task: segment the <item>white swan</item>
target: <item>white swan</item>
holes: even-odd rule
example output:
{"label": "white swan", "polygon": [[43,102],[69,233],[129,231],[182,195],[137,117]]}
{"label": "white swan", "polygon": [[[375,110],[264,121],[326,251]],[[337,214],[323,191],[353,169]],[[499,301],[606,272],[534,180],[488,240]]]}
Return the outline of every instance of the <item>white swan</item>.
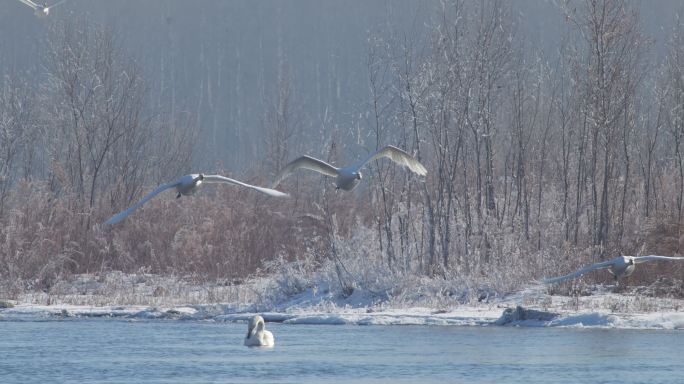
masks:
{"label": "white swan", "polygon": [[249,322],[247,334],[244,340],[244,345],[247,346],[274,347],[274,338],[273,334],[269,331],[265,330],[265,323],[263,318],[259,315],[255,315]]}
{"label": "white swan", "polygon": [[18,0],[33,9],[36,16],[41,17],[46,17],[49,15],[50,9],[65,2],[67,0],[62,0],[48,7],[47,2],[40,5],[30,0]]}
{"label": "white swan", "polygon": [[648,256],[620,256],[604,262],[596,263],[569,274],[553,278],[543,280],[544,283],[548,284],[557,283],[576,278],[590,271],[600,269],[608,269],[608,272],[612,274],[617,284],[617,282],[619,277],[628,277],[634,272],[636,264],[657,260],[673,261],[680,260],[684,260],[684,257],[672,257],[664,256],[650,255]]}
{"label": "white swan", "polygon": [[222,176],[218,175],[190,174],[181,177],[173,182],[161,185],[147,195],[135,204],[107,220],[104,224],[116,224],[122,220],[146,202],[161,192],[171,188],[175,188],[177,192],[177,199],[184,195],[191,195],[195,193],[200,185],[205,182],[210,183],[227,183],[249,188],[259,191],[270,196],[279,197],[287,197],[288,195],[279,191],[272,189],[255,186]]}
{"label": "white swan", "polygon": [[275,188],[281,181],[300,168],[312,170],[328,176],[336,178],[335,183],[337,189],[341,189],[349,191],[355,188],[362,178],[362,174],[358,171],[369,162],[381,158],[386,157],[399,164],[408,168],[415,173],[422,176],[427,174],[426,168],[416,159],[404,151],[394,146],[389,145],[369,156],[363,161],[356,165],[344,168],[337,168],[321,160],[308,156],[302,156],[291,162],[278,173],[270,187]]}

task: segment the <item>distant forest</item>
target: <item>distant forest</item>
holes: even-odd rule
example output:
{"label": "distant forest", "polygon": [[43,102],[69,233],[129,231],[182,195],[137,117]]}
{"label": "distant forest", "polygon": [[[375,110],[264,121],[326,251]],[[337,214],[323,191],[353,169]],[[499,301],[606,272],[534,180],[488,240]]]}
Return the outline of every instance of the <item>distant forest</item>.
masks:
{"label": "distant forest", "polygon": [[[613,0],[585,0],[542,4],[558,11],[551,23],[559,40],[545,45],[523,33],[525,18],[510,1],[446,1],[410,3],[372,2],[384,22],[349,18],[349,33],[365,36],[362,46],[332,39],[330,31],[310,31],[316,44],[335,48],[337,58],[306,60],[308,35],[291,33],[285,43],[278,23],[309,18],[287,10],[287,2],[268,3],[275,11],[263,11],[264,4],[221,2],[216,13],[235,11],[270,25],[253,51],[241,52],[236,41],[259,30],[240,30],[203,11],[193,25],[200,41],[185,53],[199,56],[199,73],[188,73],[174,44],[189,44],[170,27],[179,20],[163,10],[156,23],[167,25],[166,34],[140,34],[139,39],[155,39],[154,52],[127,48],[124,30],[71,10],[44,23],[35,67],[15,66],[5,52],[18,52],[21,48],[0,46],[4,75],[0,86],[0,291],[49,290],[54,283],[79,273],[140,272],[176,275],[202,281],[233,280],[267,272],[272,263],[305,262],[309,269],[329,260],[336,264],[341,281],[350,264],[373,266],[373,272],[398,279],[420,277],[474,281],[507,289],[621,254],[682,254],[684,246],[682,215],[684,187],[684,22],[672,11],[660,53],[645,28],[636,2]],[[109,227],[102,222],[161,184],[189,172],[219,173],[258,185],[268,185],[276,172],[296,156],[308,154],[338,165],[347,165],[388,143],[402,148],[425,164],[429,175],[422,179],[387,160],[374,162],[364,170],[364,184],[352,192],[336,191],[330,179],[303,170],[277,187],[292,197],[277,200],[225,185],[204,185],[197,195],[175,199],[172,191],[158,196],[121,223]],[[681,278],[683,266],[646,266],[632,280],[647,279],[660,267]],[[324,8],[327,19],[355,15],[333,1]],[[265,45],[275,54],[276,61],[258,59]],[[187,82],[195,82],[197,94],[183,94]],[[223,36],[206,43],[202,34]],[[401,20],[401,28],[386,20]],[[344,60],[357,61],[339,68]]]}

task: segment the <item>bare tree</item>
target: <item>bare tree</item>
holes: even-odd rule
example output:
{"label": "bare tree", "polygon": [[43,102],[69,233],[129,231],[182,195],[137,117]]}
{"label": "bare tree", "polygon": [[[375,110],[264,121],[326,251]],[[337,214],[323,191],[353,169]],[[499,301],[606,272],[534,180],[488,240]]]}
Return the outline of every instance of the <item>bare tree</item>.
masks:
{"label": "bare tree", "polygon": [[[144,141],[142,114],[145,92],[145,87],[138,69],[131,63],[126,63],[117,47],[111,30],[96,29],[82,21],[78,24],[67,23],[60,25],[55,32],[49,52],[50,89],[55,95],[55,106],[52,110],[51,120],[61,129],[61,135],[53,141],[53,157],[62,161],[68,173],[71,185],[78,197],[86,200],[91,209],[94,205],[107,167],[117,167],[109,159],[121,143],[129,145],[131,140]],[[138,159],[146,153],[136,153]]]}
{"label": "bare tree", "polygon": [[[671,137],[672,137],[677,171],[677,194],[676,198],[678,235],[681,235],[682,208],[684,196],[684,163],[681,145],[684,140],[684,23],[679,15],[677,15],[670,40],[667,45],[669,49],[665,62],[663,74],[663,85],[659,100],[666,118],[666,124]],[[679,245],[677,251],[680,252]]]}
{"label": "bare tree", "polygon": [[266,103],[269,107],[265,112],[262,123],[265,131],[266,152],[268,156],[269,168],[276,172],[283,167],[289,160],[291,151],[295,152],[302,149],[293,139],[301,134],[303,115],[293,86],[291,72],[286,60],[283,58],[280,64],[278,72],[278,80],[272,97],[268,97]]}
{"label": "bare tree", "polygon": [[631,104],[630,100],[634,97],[640,74],[635,72],[640,59],[644,41],[638,26],[638,13],[623,0],[586,0],[582,8],[573,20],[584,40],[586,56],[580,66],[581,70],[576,74],[576,81],[582,84],[585,103],[583,110],[590,128],[591,154],[589,173],[592,183],[592,199],[593,209],[592,220],[593,244],[602,247],[607,245],[611,222],[610,207],[610,189],[614,175],[618,151],[620,119]]}
{"label": "bare tree", "polygon": [[5,202],[17,178],[21,176],[26,180],[32,175],[35,156],[38,127],[35,105],[36,98],[29,83],[19,77],[6,78],[4,86],[0,91],[0,218],[3,217]]}

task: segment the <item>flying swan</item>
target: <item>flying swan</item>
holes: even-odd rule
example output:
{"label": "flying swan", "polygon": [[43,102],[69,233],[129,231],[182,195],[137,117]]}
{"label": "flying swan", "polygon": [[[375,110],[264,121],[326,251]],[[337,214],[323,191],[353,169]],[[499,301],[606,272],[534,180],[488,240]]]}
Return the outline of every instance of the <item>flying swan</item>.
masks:
{"label": "flying swan", "polygon": [[628,277],[634,272],[636,264],[638,264],[650,261],[662,260],[669,261],[684,260],[684,257],[672,257],[664,256],[651,255],[647,256],[620,256],[604,262],[596,263],[569,274],[553,278],[543,280],[544,283],[549,284],[557,283],[576,278],[584,274],[593,270],[604,269],[608,269],[608,272],[612,274],[617,284],[619,277]]}
{"label": "flying swan", "polygon": [[331,177],[335,177],[335,184],[337,188],[349,191],[355,188],[363,177],[359,171],[362,167],[371,161],[386,157],[398,164],[407,167],[415,173],[421,176],[425,176],[427,172],[426,168],[416,159],[404,151],[394,146],[388,145],[368,157],[363,161],[356,165],[344,168],[337,168],[321,160],[308,156],[302,156],[291,162],[278,173],[270,187],[275,188],[281,181],[300,168],[312,170]]}
{"label": "flying swan", "polygon": [[274,197],[287,197],[288,195],[279,191],[272,189],[255,186],[222,176],[218,175],[190,174],[181,177],[173,182],[161,185],[147,195],[135,204],[107,220],[104,224],[115,224],[119,222],[156,195],[168,189],[175,188],[177,192],[177,199],[184,195],[191,195],[195,193],[200,185],[204,183],[227,183],[249,188]]}
{"label": "flying swan", "polygon": [[274,338],[273,334],[269,331],[265,330],[265,323],[263,318],[259,315],[255,315],[249,322],[247,334],[244,340],[244,345],[247,346],[274,347]]}
{"label": "flying swan", "polygon": [[40,5],[30,0],[18,0],[33,9],[36,16],[41,17],[47,17],[51,9],[56,6],[65,2],[67,0],[62,0],[48,7],[47,2]]}

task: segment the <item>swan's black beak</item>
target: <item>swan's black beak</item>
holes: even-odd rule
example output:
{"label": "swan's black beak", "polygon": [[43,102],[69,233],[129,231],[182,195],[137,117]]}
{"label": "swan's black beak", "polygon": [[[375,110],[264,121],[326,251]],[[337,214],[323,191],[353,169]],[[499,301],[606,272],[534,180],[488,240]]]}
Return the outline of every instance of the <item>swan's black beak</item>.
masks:
{"label": "swan's black beak", "polygon": [[360,172],[356,174],[356,178],[359,180],[363,179],[362,178],[362,174]]}
{"label": "swan's black beak", "polygon": [[179,192],[178,192],[176,197],[177,199],[181,197],[183,195]]}
{"label": "swan's black beak", "polygon": [[204,179],[204,175],[200,173],[198,177],[199,180],[203,180]]}

